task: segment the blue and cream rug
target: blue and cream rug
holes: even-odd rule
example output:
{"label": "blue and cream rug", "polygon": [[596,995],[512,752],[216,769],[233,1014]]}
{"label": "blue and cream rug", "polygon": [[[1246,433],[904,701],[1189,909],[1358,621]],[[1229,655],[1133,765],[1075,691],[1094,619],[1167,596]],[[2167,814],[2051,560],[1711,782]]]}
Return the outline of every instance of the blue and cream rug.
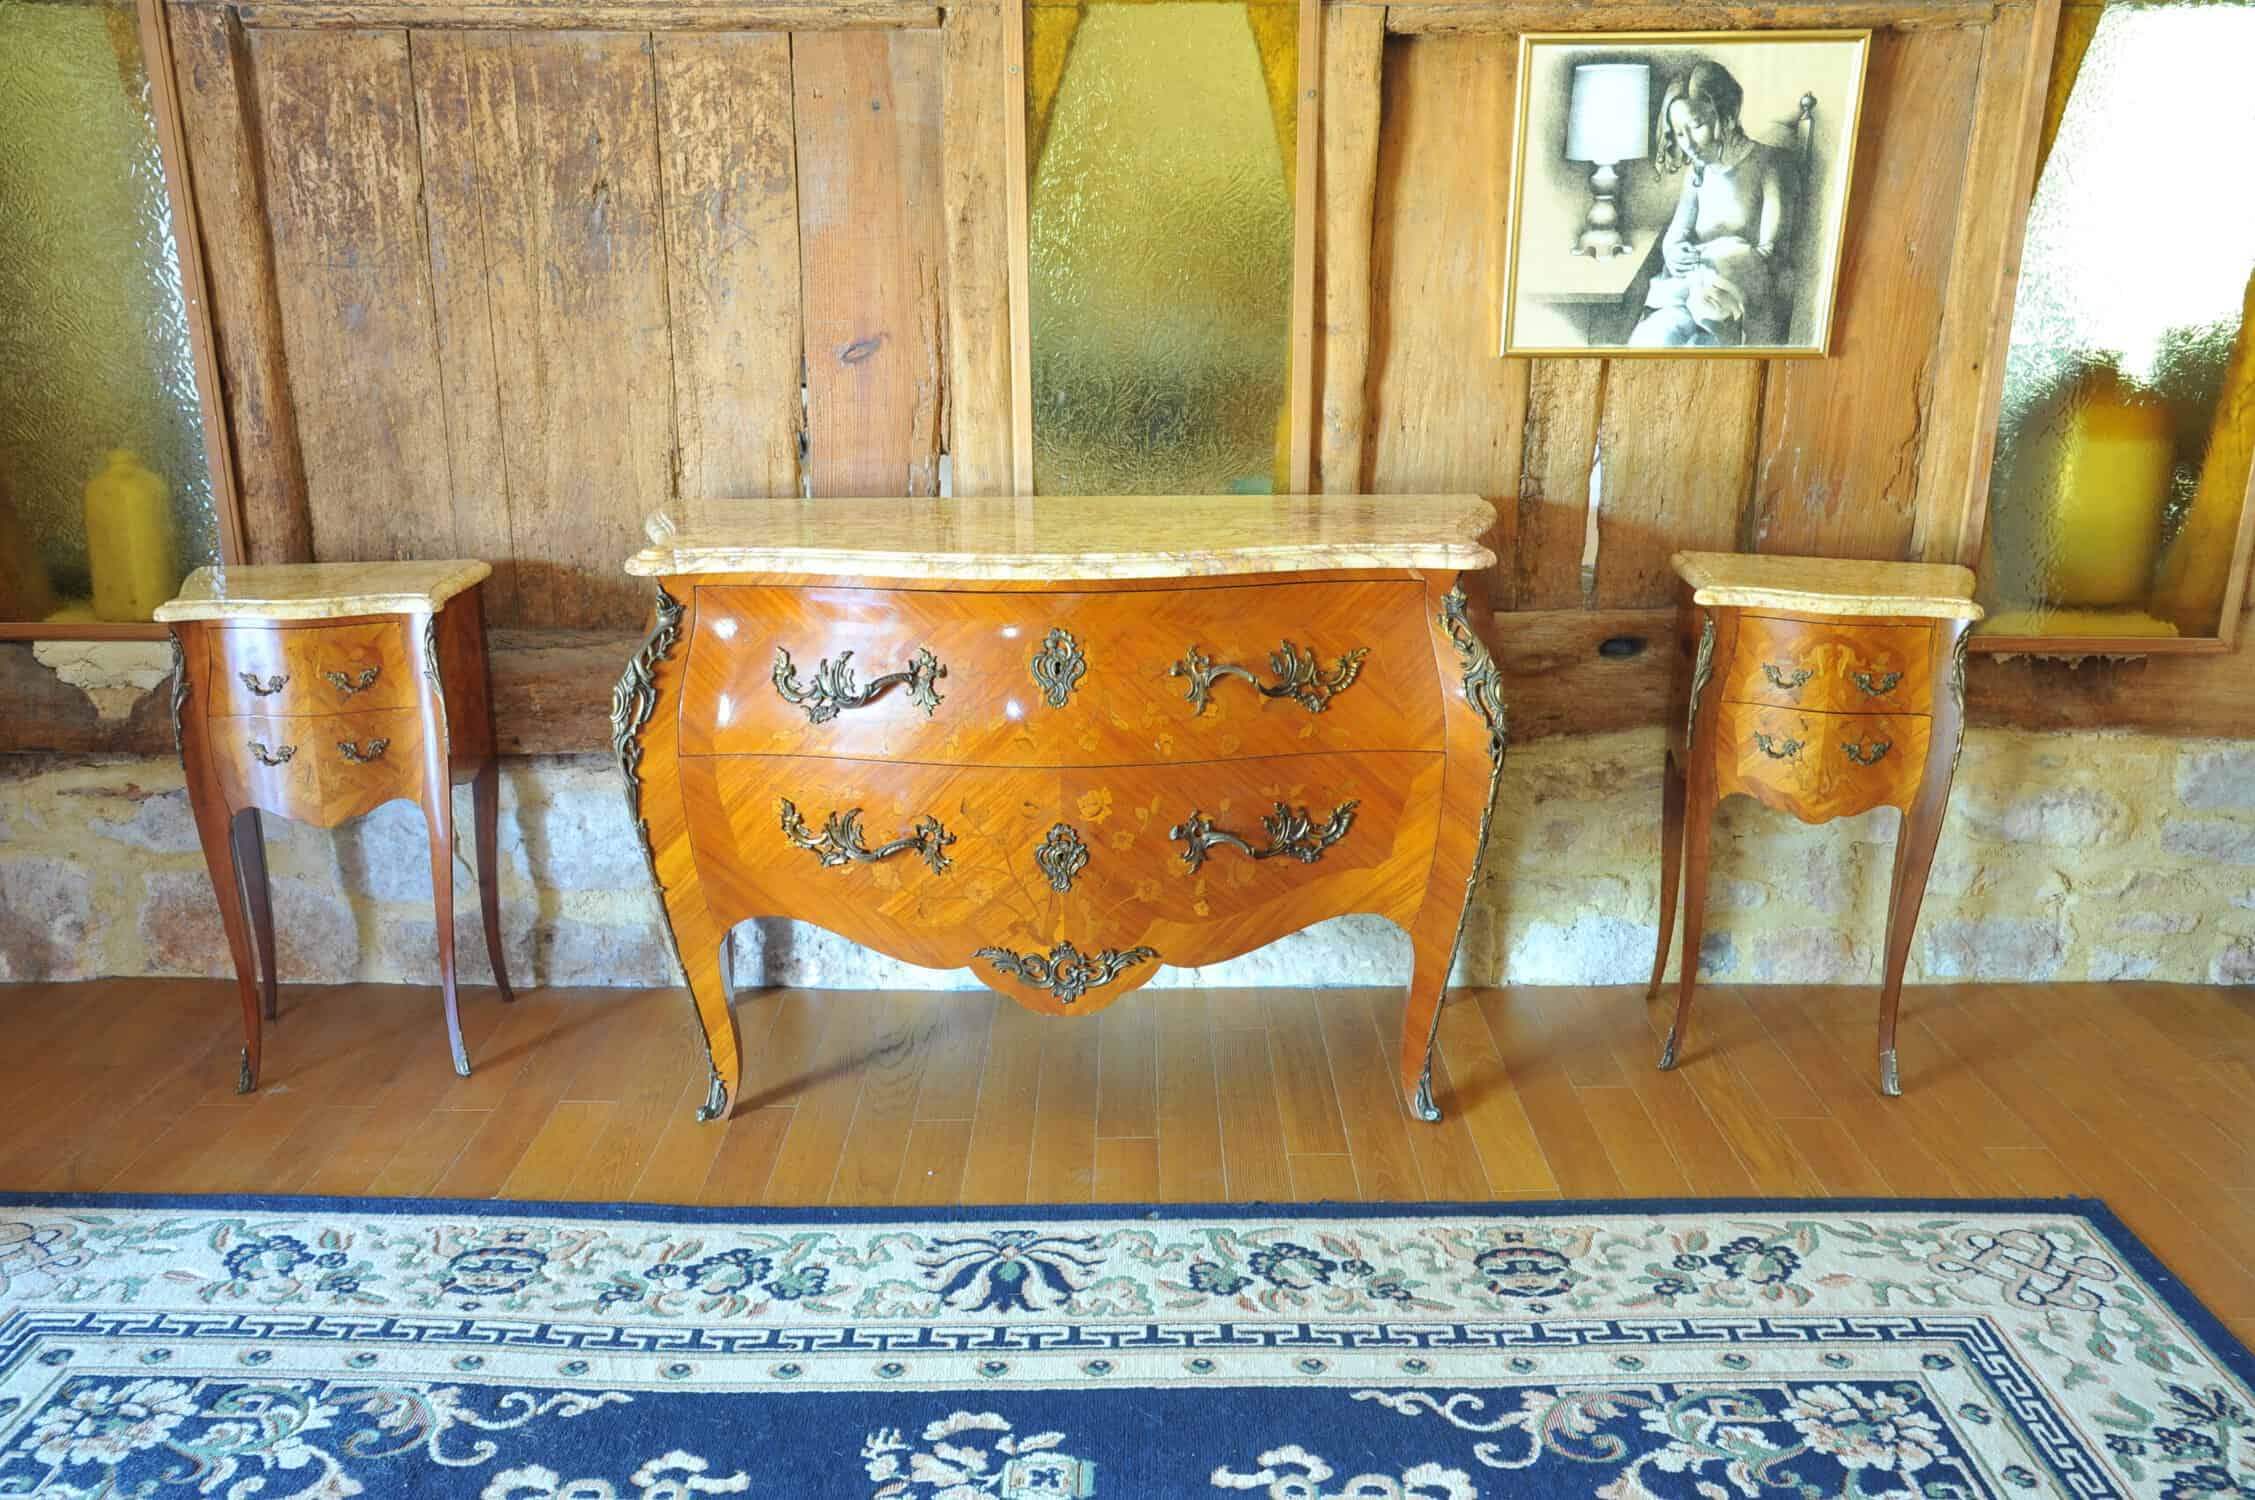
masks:
{"label": "blue and cream rug", "polygon": [[480,1496],[490,1500],[682,1500],[709,1495],[870,1500],[1130,1500],[1247,1495],[1284,1500],[1453,1500],[1516,1495],[1627,1500],[1999,1496],[2255,1497],[2255,1417],[2250,1356],[2096,1202],[1706,1202],[1404,1207],[772,1211],[331,1200],[0,1197],[0,1495],[178,1497]]}

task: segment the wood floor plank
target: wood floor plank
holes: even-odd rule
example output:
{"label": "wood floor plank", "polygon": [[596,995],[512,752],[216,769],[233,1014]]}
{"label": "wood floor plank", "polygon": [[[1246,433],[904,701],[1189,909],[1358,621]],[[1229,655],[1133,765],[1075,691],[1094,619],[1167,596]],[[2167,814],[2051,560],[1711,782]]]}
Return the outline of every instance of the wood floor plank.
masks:
{"label": "wood floor plank", "polygon": [[1101,1203],[1150,1203],[1158,1200],[1158,1159],[1156,1138],[1100,1137],[1096,1138],[1092,1200]]}
{"label": "wood floor plank", "polygon": [[1221,1116],[1210,1015],[1204,991],[1184,989],[1150,993],[1156,1018],[1159,1182],[1159,1198],[1167,1202],[1216,1202],[1227,1198],[1223,1160]]}
{"label": "wood floor plank", "polygon": [[1289,1155],[1287,1159],[1292,1201],[1302,1203],[1363,1201],[1351,1158],[1346,1153]]}
{"label": "wood floor plank", "polygon": [[[1729,1048],[1693,1043],[1681,1052],[1674,1071],[1684,1075],[1718,1130],[1749,1173],[1756,1193],[1780,1196],[1812,1196],[1824,1190],[1816,1174],[1794,1148],[1780,1121],[1769,1114],[1760,1095],[1737,1069],[1734,1054]],[[1658,1047],[1666,1031],[1657,1013],[1647,1016],[1652,1044]],[[1735,1034],[1726,1028],[1725,1039]]]}
{"label": "wood floor plank", "polygon": [[699,1121],[695,1115],[707,1098],[707,1086],[701,1079],[684,1079],[671,1106],[664,1112],[665,1124],[628,1195],[635,1201],[659,1204],[692,1204],[702,1201],[702,1191],[728,1134],[727,1121]]}
{"label": "wood floor plank", "polygon": [[1695,1025],[1704,1028],[1707,1044],[1728,1054],[1732,1066],[1776,1118],[1829,1115],[1830,1109],[1749,1006],[1744,989],[1714,985],[1700,993],[1694,1013]]}
{"label": "wood floor plank", "polygon": [[428,1112],[409,1134],[367,1189],[370,1195],[393,1197],[427,1197],[485,1122],[487,1111],[441,1109]]}
{"label": "wood floor plank", "polygon": [[1467,993],[1452,997],[1442,1006],[1436,1043],[1450,1081],[1453,1106],[1478,1152],[1491,1195],[1522,1191],[1555,1191],[1556,1184],[1527,1113],[1476,999]]}
{"label": "wood floor plank", "polygon": [[[1453,1202],[1486,1199],[1489,1190],[1484,1164],[1457,1102],[1459,1092],[1445,1056],[1436,1050],[1432,1060],[1432,1090],[1442,1119],[1433,1123],[1414,1119],[1409,1102],[1401,1093],[1398,1073],[1387,1073],[1394,1085],[1396,1107],[1405,1122],[1405,1132],[1426,1200]],[[1389,1054],[1403,1032],[1407,1002],[1406,990],[1393,989],[1362,991],[1381,1053]]]}
{"label": "wood floor plank", "polygon": [[1273,1076],[1287,1084],[1278,1091],[1277,1102],[1287,1154],[1344,1154],[1349,1150],[1339,1102],[1333,1086],[1332,1060],[1326,1049],[1323,1025],[1315,993],[1304,989],[1275,988],[1258,991],[1269,1040]]}
{"label": "wood floor plank", "polygon": [[1028,1201],[1028,1188],[1045,1019],[1011,1004],[998,1009],[993,1019],[973,1123],[969,1156],[963,1179],[961,1201],[973,1204],[1020,1204]]}
{"label": "wood floor plank", "polygon": [[962,1185],[969,1157],[973,1122],[968,1119],[917,1120],[911,1130],[900,1173],[892,1194],[892,1202],[902,1205],[951,1205],[961,1201]]}
{"label": "wood floor plank", "polygon": [[935,995],[933,1003],[936,1031],[929,1045],[914,1114],[917,1121],[971,1121],[975,1114],[989,1036],[997,1010],[1013,1007],[999,996],[984,989]]}
{"label": "wood floor plank", "polygon": [[[1339,989],[1315,991],[1324,1049],[1330,1058],[1330,1085],[1338,1100],[1347,1153],[1352,1159],[1365,1201],[1419,1201],[1429,1196],[1408,1139],[1408,1127],[1414,1122],[1406,1115],[1395,1078],[1395,1058],[1372,1022],[1365,992]],[[1301,1088],[1321,1086],[1279,1071],[1274,1080],[1279,1105]]]}
{"label": "wood floor plank", "polygon": [[1860,1139],[1836,1118],[1788,1115],[1779,1121],[1798,1156],[1810,1166],[1824,1195],[1851,1197],[1886,1196],[1890,1191],[1889,1181],[1864,1148]]}
{"label": "wood floor plank", "polygon": [[1626,1195],[1635,1197],[1683,1196],[1691,1191],[1688,1178],[1633,1088],[1623,1084],[1577,1088],[1577,1097]]}
{"label": "wood floor plank", "polygon": [[2031,1197],[2082,1195],[2087,1190],[2080,1176],[2071,1170],[2052,1149],[2040,1147],[1988,1147],[1985,1153],[2011,1178],[2018,1194]]}
{"label": "wood floor plank", "polygon": [[1156,1033],[1153,1014],[1148,1007],[1131,1004],[1110,1006],[1094,1019],[1098,1033],[1096,1134],[1098,1138],[1155,1138],[1157,1130]]}
{"label": "wood floor plank", "polygon": [[572,1179],[569,1195],[578,1201],[623,1201],[633,1197],[662,1139],[679,1116],[694,1122],[694,1110],[702,1099],[683,1100],[684,1084],[677,1064],[689,1029],[670,1003],[661,1010],[653,1006],[636,1020],[637,1030],[618,1051],[627,1062],[616,1110],[581,1162]]}
{"label": "wood floor plank", "polygon": [[524,1199],[564,1199],[570,1196],[571,1184],[591,1147],[616,1115],[619,1105],[613,1100],[562,1099],[557,1102],[499,1188],[496,1197]]}
{"label": "wood floor plank", "polygon": [[795,1110],[789,1106],[767,1106],[750,1109],[739,1108],[727,1122],[709,1173],[697,1193],[696,1202],[708,1206],[747,1206],[766,1202],[773,1171]]}
{"label": "wood floor plank", "polygon": [[1519,1097],[1540,1142],[1553,1178],[1562,1194],[1571,1197],[1620,1197],[1622,1186],[1559,1058],[1557,1040],[1550,1028],[1547,1009],[1529,989],[1511,992],[1482,991],[1478,1004],[1489,1025],[1498,1053],[1510,1059]]}
{"label": "wood floor plank", "polygon": [[885,996],[858,991],[823,995],[824,1025],[813,1055],[790,1098],[792,1118],[765,1190],[769,1203],[826,1204],[840,1166],[842,1153],[870,1065],[886,1050]]}
{"label": "wood floor plank", "polygon": [[1027,1185],[1027,1202],[1087,1203],[1094,1190],[1099,1030],[1083,1018],[1045,1020]]}
{"label": "wood floor plank", "polygon": [[1846,1128],[1879,1171],[1889,1192],[1913,1196],[1946,1196],[1971,1192],[1974,1188],[1925,1147],[1912,1127],[1923,1112],[1898,1110],[1839,1048],[1824,1016],[1794,1002],[1793,993],[1780,987],[1747,987],[1749,1006],[1810,1086],[1826,1099],[1834,1117]]}
{"label": "wood floor plank", "polygon": [[943,1012],[925,995],[902,1000],[873,1002],[879,1007],[881,1028],[874,1050],[862,1067],[862,1085],[827,1201],[843,1205],[881,1205],[888,1202],[901,1174],[929,1047],[946,1022]]}
{"label": "wood floor plank", "polygon": [[1216,1077],[1227,1081],[1220,1087],[1221,1143],[1225,1196],[1231,1202],[1288,1202],[1291,1191],[1267,1030],[1217,1026],[1212,1034]]}
{"label": "wood floor plank", "polygon": [[[495,1069],[509,1075],[497,1081],[501,1090],[484,1123],[433,1190],[440,1196],[479,1198],[497,1195],[569,1087],[592,1049],[603,1040],[601,1009],[557,997],[548,1013],[552,1022],[543,1036],[525,1042],[513,1055],[516,1066]],[[495,1085],[489,1084],[479,1092],[488,1094]]]}

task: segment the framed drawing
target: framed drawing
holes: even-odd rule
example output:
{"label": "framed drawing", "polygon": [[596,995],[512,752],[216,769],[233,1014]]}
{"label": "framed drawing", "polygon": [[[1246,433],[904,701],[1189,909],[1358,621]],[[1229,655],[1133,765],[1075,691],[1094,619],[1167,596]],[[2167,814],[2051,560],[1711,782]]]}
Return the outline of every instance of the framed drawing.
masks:
{"label": "framed drawing", "polygon": [[1502,333],[1505,355],[1821,356],[1828,346],[1848,208],[1870,33],[1865,31],[1528,35],[1521,37]]}

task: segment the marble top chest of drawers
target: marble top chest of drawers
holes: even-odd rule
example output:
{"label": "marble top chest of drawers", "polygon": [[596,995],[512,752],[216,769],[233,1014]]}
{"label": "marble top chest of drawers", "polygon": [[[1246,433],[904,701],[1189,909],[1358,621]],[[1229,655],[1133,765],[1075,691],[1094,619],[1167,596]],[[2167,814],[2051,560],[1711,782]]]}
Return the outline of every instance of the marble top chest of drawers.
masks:
{"label": "marble top chest of drawers", "polygon": [[709,1119],[733,1108],[742,1064],[723,971],[727,931],[753,916],[804,919],[911,964],[963,967],[1028,1008],[1067,1017],[1091,1014],[1171,965],[1212,964],[1336,914],[1377,912],[1410,932],[1414,969],[1400,1061],[1404,1102],[1431,1120],[1430,1041],[1489,816],[1505,733],[1498,675],[1462,575],[1494,561],[1479,541],[1493,514],[1478,497],[712,501],[659,512],[629,571],[656,581],[656,623],[613,694],[614,749],[710,1050]]}

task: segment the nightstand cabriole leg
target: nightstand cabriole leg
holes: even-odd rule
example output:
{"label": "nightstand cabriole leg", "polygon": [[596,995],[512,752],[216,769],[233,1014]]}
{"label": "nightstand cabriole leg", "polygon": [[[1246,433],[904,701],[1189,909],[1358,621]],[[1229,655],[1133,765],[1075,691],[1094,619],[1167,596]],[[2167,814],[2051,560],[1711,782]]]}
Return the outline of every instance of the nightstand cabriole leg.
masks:
{"label": "nightstand cabriole leg", "polygon": [[1712,828],[1716,801],[1716,778],[1711,764],[1704,764],[1700,750],[1694,748],[1692,769],[1687,777],[1681,905],[1683,914],[1677,1005],[1658,1065],[1663,1070],[1675,1067],[1687,1035],[1688,1021],[1695,993],[1700,946],[1703,934]]}
{"label": "nightstand cabriole leg", "polygon": [[272,1021],[278,1017],[278,974],[276,958],[277,944],[260,814],[256,808],[245,808],[233,816],[231,833],[235,868],[254,941],[265,1020]]}
{"label": "nightstand cabriole leg", "polygon": [[504,1003],[516,999],[507,972],[499,904],[498,813],[498,759],[488,758],[477,772],[472,787],[481,917],[490,964]]}
{"label": "nightstand cabriole leg", "polygon": [[1664,753],[1663,783],[1662,859],[1661,863],[1656,951],[1645,999],[1655,1000],[1661,991],[1667,959],[1670,953],[1681,883],[1686,793],[1683,765],[1672,748]]}

